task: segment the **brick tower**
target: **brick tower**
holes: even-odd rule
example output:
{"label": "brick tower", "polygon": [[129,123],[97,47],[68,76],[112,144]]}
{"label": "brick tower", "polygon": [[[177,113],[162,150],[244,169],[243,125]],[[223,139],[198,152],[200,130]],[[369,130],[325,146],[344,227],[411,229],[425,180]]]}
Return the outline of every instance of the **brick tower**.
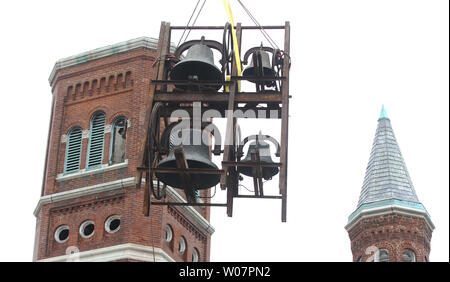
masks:
{"label": "brick tower", "polygon": [[393,132],[390,122],[383,105],[368,165],[357,208],[349,217],[346,227],[351,241],[351,248],[353,256],[353,261],[388,261],[392,262],[409,261],[428,261],[430,250],[431,237],[434,226],[427,211],[419,201],[414,188]]}
{"label": "brick tower", "polygon": [[[52,90],[52,109],[41,197],[34,212],[37,219],[33,261],[210,261],[210,238],[214,230],[209,221],[209,208],[152,206],[149,217],[145,217],[142,212],[144,188],[134,185],[138,151],[143,134],[146,98],[148,94],[156,55],[157,40],[144,37],[97,49],[57,61],[49,79]],[[171,201],[184,201],[183,197],[175,190],[168,186],[167,195]]]}

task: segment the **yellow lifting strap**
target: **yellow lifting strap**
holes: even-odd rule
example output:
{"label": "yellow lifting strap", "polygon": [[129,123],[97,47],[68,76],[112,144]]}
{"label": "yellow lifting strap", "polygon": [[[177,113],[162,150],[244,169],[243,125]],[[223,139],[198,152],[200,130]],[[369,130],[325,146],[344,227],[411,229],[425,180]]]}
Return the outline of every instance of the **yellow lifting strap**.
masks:
{"label": "yellow lifting strap", "polygon": [[[234,51],[235,55],[235,60],[237,68],[237,76],[241,76],[242,73],[240,56],[239,51],[237,40],[237,38],[234,26],[235,26],[231,9],[230,5],[228,0],[222,0],[224,5],[231,24],[231,30],[232,34]],[[238,88],[240,88],[240,81],[238,81]]]}

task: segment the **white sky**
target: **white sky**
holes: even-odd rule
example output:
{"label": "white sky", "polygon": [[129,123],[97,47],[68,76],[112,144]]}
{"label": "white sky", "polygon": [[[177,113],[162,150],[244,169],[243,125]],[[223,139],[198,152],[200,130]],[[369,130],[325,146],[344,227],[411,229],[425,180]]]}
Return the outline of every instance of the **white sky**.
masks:
{"label": "white sky", "polygon": [[[212,208],[212,222],[217,232],[212,236],[211,261],[351,261],[350,241],[344,227],[350,214],[356,207],[382,103],[386,108],[418,196],[427,209],[436,227],[431,243],[430,261],[449,261],[449,237],[449,123],[449,2],[444,0],[404,1],[387,0],[369,1],[258,1],[242,0],[262,25],[283,25],[287,19],[291,24],[291,83],[288,190],[288,223],[280,223],[280,200],[235,200],[234,217],[228,218],[223,207]],[[32,213],[40,195],[50,113],[51,91],[47,80],[55,62],[59,59],[96,48],[143,36],[158,37],[160,21],[169,21],[173,25],[185,25],[197,0],[136,1],[2,1],[0,5],[0,69],[3,118],[1,184],[0,210],[3,215],[0,236],[0,261],[31,261],[34,241],[35,219]],[[208,0],[196,25],[223,25],[227,20],[221,0]],[[231,0],[235,21],[250,25],[250,20],[235,0]],[[264,133],[279,137],[278,123],[260,124]],[[259,129],[253,125],[243,124],[244,135],[256,134]],[[263,38],[260,33],[254,33],[253,41],[248,47],[259,45]],[[276,187],[277,181],[266,182],[268,189]],[[215,201],[220,202],[220,193]]]}

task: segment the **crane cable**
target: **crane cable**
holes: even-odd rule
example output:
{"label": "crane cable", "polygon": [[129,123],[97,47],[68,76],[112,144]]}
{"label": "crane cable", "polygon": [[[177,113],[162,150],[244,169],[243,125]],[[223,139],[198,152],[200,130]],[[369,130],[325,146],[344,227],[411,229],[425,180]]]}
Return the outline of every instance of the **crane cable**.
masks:
{"label": "crane cable", "polygon": [[272,48],[281,50],[280,49],[276,43],[259,23],[256,19],[244,5],[240,0],[237,0],[244,10],[248,15],[255,25],[259,27],[261,32],[263,35],[267,40],[272,47]]}
{"label": "crane cable", "polygon": [[[192,26],[194,26],[204,6],[206,2],[206,0],[204,0],[204,1],[197,14],[197,15],[192,24]],[[191,28],[188,32],[184,41],[186,41],[186,40],[188,37],[192,29]]]}
{"label": "crane cable", "polygon": [[278,46],[276,43],[270,36],[267,32],[259,23],[256,19],[245,6],[241,1],[242,0],[237,0],[244,10],[248,15],[254,23],[255,25],[259,27],[261,32],[266,39],[272,47],[272,48],[277,49],[279,50],[282,58],[287,57],[288,59],[288,63],[289,69],[291,64],[291,59],[289,54],[280,48]]}
{"label": "crane cable", "polygon": [[[232,13],[230,4],[228,0],[222,0],[223,3],[231,24],[231,34],[232,32],[234,50],[237,69],[237,75],[241,77],[242,70],[240,60],[240,56],[238,48],[236,32],[234,26],[234,21]],[[243,4],[241,0],[237,0],[238,2],[253,22],[260,30],[262,34],[273,48],[276,49],[281,50],[276,43],[251,13],[247,7]],[[201,0],[198,0],[182,34],[177,45],[177,48],[183,40],[184,43],[187,39],[191,31],[191,28],[188,32],[184,38],[184,36],[190,23],[199,5]],[[196,16],[191,26],[194,26],[207,0],[204,0],[198,11]]]}
{"label": "crane cable", "polygon": [[200,0],[198,0],[198,1],[189,19],[187,24],[186,25],[185,29],[184,29],[182,34],[177,45],[177,47],[179,46],[185,33],[188,26],[194,14],[196,9],[197,9],[198,5],[200,2]]}
{"label": "crane cable", "polygon": [[[194,15],[201,0],[198,0],[190,17],[181,36],[177,45],[177,47],[179,46],[182,41],[184,43],[187,39],[191,31],[191,28],[188,32],[185,38],[183,39],[183,37]],[[194,26],[204,6],[206,2],[206,0],[204,0],[191,26]]]}

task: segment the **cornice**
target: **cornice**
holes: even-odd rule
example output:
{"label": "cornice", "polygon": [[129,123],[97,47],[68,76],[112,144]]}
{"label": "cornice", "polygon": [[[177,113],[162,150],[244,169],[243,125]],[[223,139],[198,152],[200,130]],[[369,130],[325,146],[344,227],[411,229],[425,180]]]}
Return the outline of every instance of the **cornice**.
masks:
{"label": "cornice", "polygon": [[419,209],[410,208],[402,206],[396,205],[390,205],[386,206],[369,209],[363,210],[350,220],[344,228],[349,232],[354,227],[363,219],[381,215],[383,215],[395,213],[410,216],[422,218],[426,223],[432,232],[435,227],[426,211]]}
{"label": "cornice", "polygon": [[170,262],[174,262],[174,259],[161,249],[156,247],[127,243],[129,244],[124,244],[108,247],[70,254],[39,260],[37,262],[108,262],[127,259],[142,261]]}
{"label": "cornice", "polygon": [[[43,206],[48,204],[81,197],[108,191],[124,189],[125,187],[134,186],[134,177],[129,178],[123,179],[99,184],[66,191],[43,196],[40,199],[34,211],[34,215],[37,217],[40,210]],[[206,232],[212,235],[215,231],[214,227],[210,223],[210,222],[191,206],[183,206],[182,209],[188,218],[195,222]],[[166,191],[169,198],[174,201],[181,202],[187,202],[171,187],[167,186]],[[142,181],[145,182],[144,178]]]}
{"label": "cornice", "polygon": [[[52,70],[48,80],[51,86],[58,70],[65,68],[92,61],[98,59],[103,58],[117,54],[126,52],[137,49],[142,48],[148,49],[156,51],[158,43],[158,39],[147,37],[141,37],[129,40],[115,44],[102,47],[98,48],[75,55],[60,59],[56,62]],[[170,52],[173,52],[175,48],[172,44]]]}

